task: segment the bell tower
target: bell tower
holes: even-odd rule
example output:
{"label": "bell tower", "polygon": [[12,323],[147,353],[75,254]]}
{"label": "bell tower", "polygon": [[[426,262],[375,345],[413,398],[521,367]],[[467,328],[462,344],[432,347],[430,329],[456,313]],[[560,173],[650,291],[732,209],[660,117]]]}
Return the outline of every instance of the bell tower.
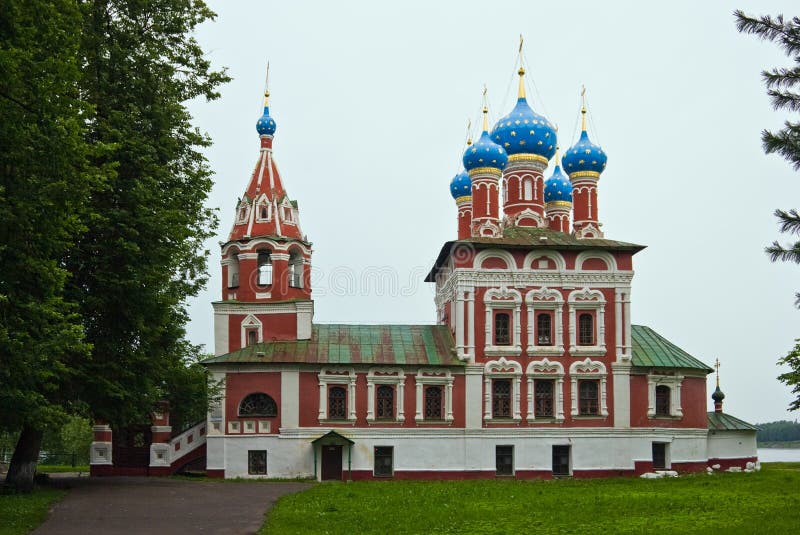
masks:
{"label": "bell tower", "polygon": [[263,114],[258,120],[256,126],[260,141],[260,149],[254,170],[242,195],[235,206],[235,218],[227,241],[221,244],[222,283],[221,300],[213,303],[215,319],[215,354],[220,355],[263,342],[279,340],[301,340],[310,338],[313,309],[310,284],[311,244],[301,230],[298,203],[290,199],[284,185],[273,154],[273,143],[276,125],[269,108],[269,91],[265,89]]}

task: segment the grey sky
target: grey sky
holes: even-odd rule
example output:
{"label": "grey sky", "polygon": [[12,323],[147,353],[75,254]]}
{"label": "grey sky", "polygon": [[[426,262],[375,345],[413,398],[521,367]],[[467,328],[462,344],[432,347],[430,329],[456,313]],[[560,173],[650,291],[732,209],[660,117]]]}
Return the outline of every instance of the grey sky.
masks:
{"label": "grey sky", "polygon": [[[216,66],[227,66],[234,81],[223,87],[220,101],[191,103],[197,125],[214,139],[207,153],[217,180],[208,205],[220,208],[219,240],[227,239],[237,197],[243,192],[259,152],[255,123],[260,114],[265,64],[270,61],[271,114],[276,120],[275,154],[288,194],[299,202],[302,228],[314,244],[313,277],[316,322],[434,322],[433,286],[421,282],[443,243],[456,237],[456,209],[447,186],[459,169],[467,119],[478,120],[481,89],[486,82],[493,121],[511,110],[516,96],[516,54],[519,34],[524,33],[530,100],[535,110],[559,125],[562,150],[576,141],[581,84],[586,84],[593,138],[610,156],[599,186],[599,214],[607,237],[649,246],[634,257],[633,322],[650,326],[707,364],[719,357],[726,412],[755,423],[788,417],[789,389],[778,382],[776,360],[787,353],[800,333],[800,312],[793,307],[793,293],[800,289],[800,266],[770,263],[762,250],[779,236],[772,210],[800,206],[800,177],[782,158],[762,154],[759,135],[763,128],[778,128],[787,117],[771,110],[759,74],[763,68],[789,63],[776,46],[736,32],[731,12],[739,6],[748,13],[799,14],[797,2],[668,2],[565,2],[284,2],[209,1],[219,18],[201,28],[198,38]],[[212,252],[210,289],[191,302],[190,340],[213,348],[211,301],[220,297],[219,246],[209,243]]]}

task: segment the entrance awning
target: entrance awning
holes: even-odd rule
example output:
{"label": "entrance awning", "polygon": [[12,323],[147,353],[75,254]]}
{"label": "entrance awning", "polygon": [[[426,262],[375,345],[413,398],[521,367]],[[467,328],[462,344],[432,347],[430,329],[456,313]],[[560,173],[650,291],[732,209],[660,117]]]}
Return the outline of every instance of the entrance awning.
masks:
{"label": "entrance awning", "polygon": [[347,446],[348,466],[347,465],[348,475],[348,481],[352,481],[352,446],[355,442],[333,430],[332,430],[327,433],[311,441],[314,459],[314,477],[317,478],[317,446]]}

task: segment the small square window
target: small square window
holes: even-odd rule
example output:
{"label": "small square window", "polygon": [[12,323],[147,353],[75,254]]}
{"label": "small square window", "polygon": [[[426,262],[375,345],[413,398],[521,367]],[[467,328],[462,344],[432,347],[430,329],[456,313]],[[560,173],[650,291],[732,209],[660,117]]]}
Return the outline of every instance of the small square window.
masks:
{"label": "small square window", "polygon": [[393,447],[389,446],[376,446],[374,449],[374,475],[377,477],[391,477],[393,474]]}
{"label": "small square window", "polygon": [[513,446],[509,445],[498,445],[496,448],[496,475],[501,476],[509,476],[513,475]]}
{"label": "small square window", "polygon": [[267,475],[267,450],[248,450],[248,474],[253,475]]}

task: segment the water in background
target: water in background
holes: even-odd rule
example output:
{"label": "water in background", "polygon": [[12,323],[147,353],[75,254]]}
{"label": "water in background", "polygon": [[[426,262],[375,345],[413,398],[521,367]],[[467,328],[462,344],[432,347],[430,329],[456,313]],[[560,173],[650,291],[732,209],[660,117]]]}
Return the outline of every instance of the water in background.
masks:
{"label": "water in background", "polygon": [[759,461],[764,462],[800,462],[800,449],[789,449],[767,448],[758,448],[757,453]]}

